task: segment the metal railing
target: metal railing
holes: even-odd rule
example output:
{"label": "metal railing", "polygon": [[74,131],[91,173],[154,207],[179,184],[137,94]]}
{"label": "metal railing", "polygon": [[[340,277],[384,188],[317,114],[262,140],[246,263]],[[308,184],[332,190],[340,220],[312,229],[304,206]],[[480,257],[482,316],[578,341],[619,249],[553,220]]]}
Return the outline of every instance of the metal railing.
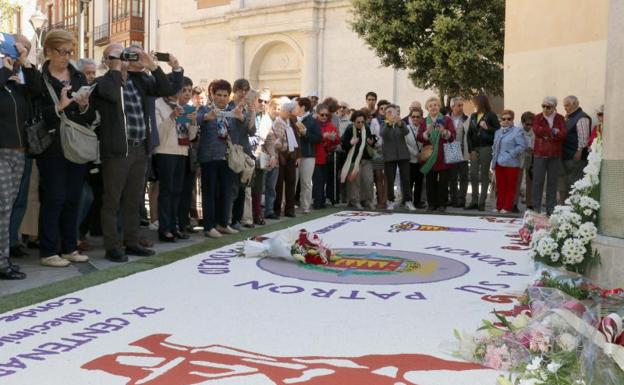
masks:
{"label": "metal railing", "polygon": [[109,23],[105,23],[97,26],[94,29],[94,41],[96,45],[99,44],[105,44],[109,41],[110,37],[110,27]]}

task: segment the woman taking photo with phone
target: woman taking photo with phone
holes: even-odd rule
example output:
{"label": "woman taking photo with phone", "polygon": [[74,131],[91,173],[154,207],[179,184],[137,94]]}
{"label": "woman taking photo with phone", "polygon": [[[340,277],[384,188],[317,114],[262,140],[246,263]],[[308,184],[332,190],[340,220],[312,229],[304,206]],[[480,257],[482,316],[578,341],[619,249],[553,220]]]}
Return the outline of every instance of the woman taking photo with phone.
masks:
{"label": "woman taking photo with phone", "polygon": [[[75,38],[70,32],[63,30],[51,30],[46,35],[44,43],[44,52],[47,59],[42,67],[43,85],[42,111],[48,130],[54,130],[52,143],[47,150],[37,157],[37,165],[40,175],[40,215],[39,219],[40,239],[40,259],[42,265],[53,267],[66,267],[72,262],[87,262],[88,257],[79,253],[77,245],[77,235],[78,205],[87,168],[87,164],[78,164],[65,159],[60,139],[60,115],[64,114],[69,119],[83,126],[89,126],[95,118],[95,110],[89,102],[89,94],[72,95],[82,87],[88,85],[85,76],[69,62],[75,50]],[[49,89],[55,93],[55,99],[50,93]]]}
{"label": "woman taking photo with phone", "polygon": [[158,209],[159,227],[158,231],[160,241],[167,242],[173,242],[177,239],[189,239],[188,235],[183,233],[179,225],[179,204],[184,184],[180,182],[185,180],[186,166],[190,143],[197,135],[197,122],[195,108],[187,105],[191,98],[193,85],[191,79],[184,77],[182,90],[172,97],[161,98],[156,101],[156,122],[160,143],[155,149],[155,161],[158,172],[159,184]]}

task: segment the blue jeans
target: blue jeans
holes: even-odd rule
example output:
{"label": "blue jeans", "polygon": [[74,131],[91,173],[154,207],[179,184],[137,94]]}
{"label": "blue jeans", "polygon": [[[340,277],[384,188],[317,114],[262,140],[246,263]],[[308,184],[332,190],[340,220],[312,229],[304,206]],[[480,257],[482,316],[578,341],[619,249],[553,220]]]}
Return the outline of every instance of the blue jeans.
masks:
{"label": "blue jeans", "polygon": [[77,250],[77,238],[78,204],[82,190],[87,166],[71,162],[62,157],[38,158],[37,163],[40,174],[40,209],[39,224],[40,246],[40,257],[47,257],[59,254],[67,254]]}
{"label": "blue jeans", "polygon": [[11,213],[9,234],[10,236],[10,246],[13,247],[20,243],[19,234],[19,229],[27,209],[29,185],[32,169],[32,159],[27,157],[25,160],[24,170],[20,184],[18,195],[13,205]]}
{"label": "blue jeans", "polygon": [[217,224],[224,227],[228,225],[230,210],[232,206],[232,183],[234,174],[229,168],[226,160],[216,160],[201,163],[202,206],[204,218],[203,225],[206,232],[215,227]]}
{"label": "blue jeans", "polygon": [[159,233],[164,234],[168,232],[172,233],[178,231],[178,221],[179,205],[184,185],[187,156],[182,155],[162,154],[156,154],[155,158],[158,172],[159,184],[158,209]]}
{"label": "blue jeans", "polygon": [[265,173],[265,200],[264,211],[265,217],[274,214],[274,204],[276,197],[276,186],[279,174],[279,167],[276,167],[271,170]]}

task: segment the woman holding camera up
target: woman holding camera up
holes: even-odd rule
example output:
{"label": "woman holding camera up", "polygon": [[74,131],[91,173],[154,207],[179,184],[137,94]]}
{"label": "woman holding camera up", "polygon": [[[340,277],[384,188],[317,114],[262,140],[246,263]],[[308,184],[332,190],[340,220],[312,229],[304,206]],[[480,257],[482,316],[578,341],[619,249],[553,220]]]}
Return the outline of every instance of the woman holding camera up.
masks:
{"label": "woman holding camera up", "polygon": [[[77,235],[78,205],[84,181],[87,165],[74,163],[65,158],[60,142],[60,114],[64,113],[67,118],[81,125],[90,125],[95,118],[95,110],[90,106],[88,94],[74,95],[81,87],[87,85],[86,77],[70,63],[70,58],[74,55],[75,39],[70,32],[63,30],[52,30],[45,35],[44,48],[46,60],[42,67],[43,85],[42,111],[48,130],[54,130],[52,144],[37,159],[37,164],[40,174],[41,201],[39,223],[40,233],[40,259],[42,265],[53,267],[66,267],[72,262],[87,262],[88,257],[79,253],[77,245]],[[48,84],[58,99],[58,103],[55,102],[48,88]]]}
{"label": "woman holding camera up", "polygon": [[[18,194],[25,162],[26,138],[25,123],[28,118],[29,105],[31,98],[36,97],[40,92],[40,74],[28,60],[28,50],[20,43],[15,44],[19,56],[16,60],[8,56],[1,59],[0,72],[0,117],[0,161],[0,280],[10,280],[23,279],[27,276],[17,266],[12,264],[9,258],[10,254],[10,244],[9,229],[12,206]],[[20,81],[20,70],[24,76],[24,81]]]}

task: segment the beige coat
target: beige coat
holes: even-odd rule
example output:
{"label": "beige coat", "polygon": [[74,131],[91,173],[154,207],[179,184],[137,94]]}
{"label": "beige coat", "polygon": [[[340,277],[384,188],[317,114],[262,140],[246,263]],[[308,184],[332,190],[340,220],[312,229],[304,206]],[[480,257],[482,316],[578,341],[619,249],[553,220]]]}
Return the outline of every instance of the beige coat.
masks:
{"label": "beige coat", "polygon": [[[175,120],[172,116],[173,109],[162,98],[156,99],[156,123],[158,131],[160,143],[159,146],[155,148],[154,152],[157,154],[188,155],[188,146],[183,146],[178,144],[178,137],[176,129],[176,124]],[[189,139],[192,140],[197,136],[198,126],[196,125],[189,125]]]}

